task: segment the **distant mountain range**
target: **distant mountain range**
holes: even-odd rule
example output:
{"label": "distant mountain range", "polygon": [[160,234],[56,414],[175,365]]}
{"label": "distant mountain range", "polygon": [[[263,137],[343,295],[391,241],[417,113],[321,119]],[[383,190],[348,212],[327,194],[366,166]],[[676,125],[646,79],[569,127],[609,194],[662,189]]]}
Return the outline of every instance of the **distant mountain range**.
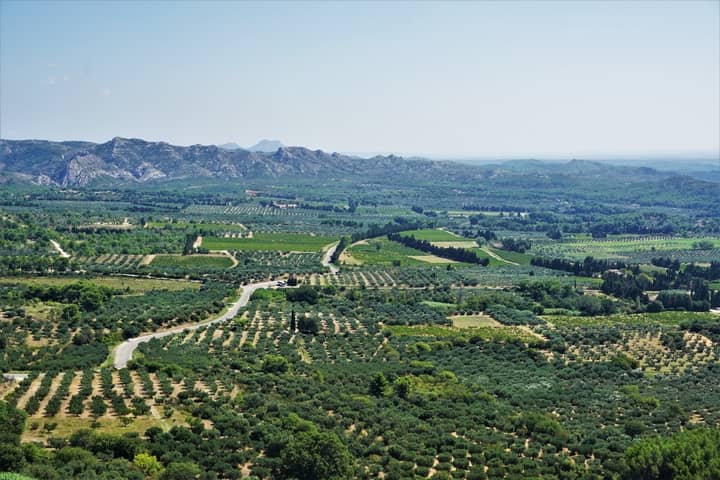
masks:
{"label": "distant mountain range", "polygon": [[274,152],[281,148],[286,147],[283,143],[278,140],[273,140],[263,139],[256,144],[250,147],[245,148],[236,143],[232,142],[223,144],[217,146],[220,148],[226,150],[238,150],[242,149],[253,152]]}
{"label": "distant mountain range", "polygon": [[174,146],[167,143],[117,137],[105,143],[74,141],[57,142],[40,140],[0,140],[0,182],[17,181],[64,187],[119,184],[127,185],[178,180],[199,181],[206,179],[229,181],[267,179],[286,179],[292,181],[307,179],[319,179],[325,182],[354,182],[358,184],[380,183],[396,186],[425,184],[437,187],[444,185],[476,191],[491,188],[499,191],[549,189],[560,191],[575,188],[601,197],[610,189],[624,189],[641,183],[658,192],[681,185],[684,192],[697,192],[704,201],[717,201],[718,185],[644,167],[617,166],[581,160],[559,163],[526,160],[480,165],[415,158],[410,159],[392,155],[363,158],[301,147],[286,147],[276,141],[262,141],[249,149],[222,147],[211,145]]}
{"label": "distant mountain range", "polygon": [[[381,179],[398,178],[409,180],[437,179],[459,177],[479,171],[473,167],[446,162],[423,160],[408,160],[394,156],[381,156],[365,159],[299,147],[280,147],[270,152],[222,148],[212,145],[175,146],[167,143],[117,137],[102,144],[79,141],[56,142],[39,140],[0,140],[0,176],[42,184],[62,186],[84,186],[104,180],[124,181],[137,183],[186,179],[217,178],[226,180],[241,179],[293,177],[323,177],[329,179]],[[262,147],[271,145],[272,141],[258,143]]]}

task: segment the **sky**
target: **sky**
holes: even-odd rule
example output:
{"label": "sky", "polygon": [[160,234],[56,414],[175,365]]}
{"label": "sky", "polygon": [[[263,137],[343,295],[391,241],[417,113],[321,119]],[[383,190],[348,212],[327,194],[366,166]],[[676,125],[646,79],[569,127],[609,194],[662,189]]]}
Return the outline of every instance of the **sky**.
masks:
{"label": "sky", "polygon": [[106,141],[118,135],[183,145],[234,142],[248,147],[264,137],[328,151],[406,153],[444,157],[510,157],[703,154],[720,157],[720,1],[593,1],[359,2],[270,2],[114,1],[47,2],[0,0],[0,138]]}

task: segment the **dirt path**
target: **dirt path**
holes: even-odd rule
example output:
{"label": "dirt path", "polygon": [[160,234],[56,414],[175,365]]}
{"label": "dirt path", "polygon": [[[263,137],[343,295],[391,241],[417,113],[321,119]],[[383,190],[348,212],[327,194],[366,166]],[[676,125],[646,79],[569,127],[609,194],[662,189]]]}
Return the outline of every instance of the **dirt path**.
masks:
{"label": "dirt path", "polygon": [[64,251],[58,242],[54,240],[50,240],[51,243],[55,249],[60,255],[63,258],[70,258],[70,254],[69,254],[65,251]]}
{"label": "dirt path", "polygon": [[481,247],[481,250],[486,253],[491,257],[501,262],[516,266],[520,265],[518,263],[507,260],[501,257],[486,247]]}
{"label": "dirt path", "polygon": [[18,399],[17,404],[17,408],[24,408],[29,399],[36,393],[46,373],[41,373],[31,384],[28,390]]}
{"label": "dirt path", "polygon": [[233,264],[231,268],[233,268],[237,266],[239,262],[238,261],[228,250],[223,250],[220,252],[227,256],[231,260]]}
{"label": "dirt path", "polygon": [[141,266],[149,265],[155,258],[157,256],[154,254],[148,254],[150,255],[145,255],[139,263],[138,265]]}
{"label": "dirt path", "polygon": [[47,395],[40,401],[39,407],[37,411],[33,416],[44,416],[46,407],[50,400],[55,394],[61,382],[66,374],[73,374],[69,372],[61,372],[54,377],[51,383],[50,388]]}

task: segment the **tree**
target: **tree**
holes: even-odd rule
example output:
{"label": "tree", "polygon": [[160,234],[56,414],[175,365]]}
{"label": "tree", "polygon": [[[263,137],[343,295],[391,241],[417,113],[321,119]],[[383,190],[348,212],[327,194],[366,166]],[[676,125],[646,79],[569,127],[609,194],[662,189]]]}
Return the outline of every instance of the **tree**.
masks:
{"label": "tree", "polygon": [[191,462],[174,462],[169,464],[160,477],[161,480],[195,480],[196,476],[201,473],[200,468],[195,464]]}
{"label": "tree", "polygon": [[411,388],[411,383],[409,378],[405,377],[400,377],[394,382],[393,387],[397,395],[401,398],[405,399],[409,395]]}
{"label": "tree", "polygon": [[693,243],[692,246],[693,249],[702,250],[709,250],[714,248],[714,245],[712,241],[706,240],[702,240]]}
{"label": "tree", "polygon": [[386,395],[389,385],[389,383],[385,375],[381,372],[376,373],[371,382],[369,388],[370,394],[377,396],[382,396]]}
{"label": "tree", "polygon": [[349,198],[348,199],[348,209],[349,213],[354,213],[356,210],[359,204],[359,202],[351,197]]}
{"label": "tree", "polygon": [[707,428],[700,428],[693,430],[687,430],[668,437],[651,437],[637,442],[627,449],[624,456],[627,469],[624,473],[624,478],[629,479],[654,480],[672,479],[677,480],[705,479],[720,478],[720,430]]}
{"label": "tree", "polygon": [[162,466],[155,456],[144,452],[136,455],[133,460],[134,466],[141,470],[148,479],[155,479],[161,474],[163,470]]}
{"label": "tree", "polygon": [[104,415],[107,409],[102,397],[97,395],[92,397],[90,409],[93,416],[98,417]]}
{"label": "tree", "polygon": [[21,435],[23,431],[26,417],[24,412],[15,408],[6,402],[0,400],[0,443],[11,443],[18,444]]}
{"label": "tree", "polygon": [[281,451],[281,466],[279,467],[284,478],[302,480],[338,480],[351,478],[352,470],[352,458],[347,448],[335,434],[315,431],[298,433]]}
{"label": "tree", "polygon": [[294,308],[291,313],[290,330],[291,333],[294,333],[297,329],[297,325],[296,314],[294,310]]}
{"label": "tree", "polygon": [[69,304],[62,309],[61,319],[71,324],[73,324],[78,321],[79,321],[81,317],[81,313],[79,307],[75,304]]}
{"label": "tree", "polygon": [[303,285],[295,289],[289,289],[285,290],[286,299],[292,302],[306,302],[310,304],[316,304],[318,300],[318,293],[316,289],[311,286],[307,285]]}
{"label": "tree", "polygon": [[301,333],[306,334],[317,334],[320,329],[318,318],[301,316],[298,322],[298,329]]}
{"label": "tree", "polygon": [[289,363],[287,359],[281,356],[269,354],[264,357],[262,368],[263,371],[267,373],[284,373],[288,371],[290,367]]}

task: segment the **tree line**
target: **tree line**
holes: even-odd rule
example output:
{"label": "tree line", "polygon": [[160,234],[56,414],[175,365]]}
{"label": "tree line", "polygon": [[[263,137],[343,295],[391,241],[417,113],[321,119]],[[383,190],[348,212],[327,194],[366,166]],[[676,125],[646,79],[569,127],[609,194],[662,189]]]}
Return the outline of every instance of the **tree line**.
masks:
{"label": "tree line", "polygon": [[490,263],[488,258],[480,258],[473,252],[464,248],[450,247],[441,247],[434,245],[430,242],[425,240],[417,240],[413,235],[405,236],[396,233],[391,233],[386,236],[389,240],[397,242],[409,247],[444,258],[460,262],[471,263],[486,266]]}

